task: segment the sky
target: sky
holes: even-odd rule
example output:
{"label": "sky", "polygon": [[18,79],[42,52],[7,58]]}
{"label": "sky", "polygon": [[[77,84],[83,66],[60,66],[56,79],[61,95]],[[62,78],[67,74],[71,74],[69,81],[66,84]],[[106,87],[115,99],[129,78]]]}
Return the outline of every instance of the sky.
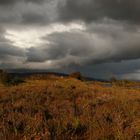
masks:
{"label": "sky", "polygon": [[0,0],[0,69],[29,69],[42,70],[71,73],[70,72],[78,71],[87,76],[104,79],[114,76],[118,78],[140,80],[140,15],[139,17],[140,9],[140,0],[65,0]]}

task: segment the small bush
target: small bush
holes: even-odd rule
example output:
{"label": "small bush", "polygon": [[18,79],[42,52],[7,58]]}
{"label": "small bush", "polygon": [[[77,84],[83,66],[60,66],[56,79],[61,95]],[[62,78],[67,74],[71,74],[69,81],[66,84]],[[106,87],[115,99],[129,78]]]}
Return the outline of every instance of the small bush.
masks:
{"label": "small bush", "polygon": [[76,72],[69,74],[69,77],[75,78],[79,80],[83,80],[84,79],[80,72]]}
{"label": "small bush", "polygon": [[17,85],[23,82],[24,81],[20,78],[16,76],[13,76],[5,71],[0,71],[0,82],[5,85]]}
{"label": "small bush", "polygon": [[23,82],[24,81],[20,78],[16,76],[12,77],[10,80],[10,84],[13,85],[17,85]]}
{"label": "small bush", "polygon": [[110,79],[110,82],[113,83],[117,82],[117,81],[116,77],[112,76]]}

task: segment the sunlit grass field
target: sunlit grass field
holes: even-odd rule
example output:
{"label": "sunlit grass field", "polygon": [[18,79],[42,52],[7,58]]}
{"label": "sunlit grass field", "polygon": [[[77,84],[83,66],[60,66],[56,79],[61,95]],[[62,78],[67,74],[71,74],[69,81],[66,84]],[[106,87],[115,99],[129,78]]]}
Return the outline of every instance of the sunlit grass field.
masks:
{"label": "sunlit grass field", "polygon": [[[35,76],[34,77],[26,78],[24,82],[16,86],[5,86],[0,83],[0,140],[140,140],[140,88],[135,88],[135,84],[128,84],[132,86],[129,86],[124,84],[122,85],[113,84],[109,87],[100,82],[91,82],[81,81],[74,78],[68,77],[47,76],[43,78],[39,78]],[[140,85],[138,82],[136,86]]]}

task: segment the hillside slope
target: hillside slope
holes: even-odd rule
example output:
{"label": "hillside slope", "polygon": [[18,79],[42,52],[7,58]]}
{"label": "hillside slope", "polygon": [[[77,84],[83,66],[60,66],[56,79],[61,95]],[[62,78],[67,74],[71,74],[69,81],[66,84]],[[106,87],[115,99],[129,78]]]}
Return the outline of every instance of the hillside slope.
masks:
{"label": "hillside slope", "polygon": [[131,89],[122,86],[116,86],[106,87],[99,83],[95,82],[84,82],[77,80],[73,78],[61,77],[54,76],[44,79],[32,78],[24,80],[25,82],[17,86],[11,86],[7,87],[0,84],[0,139],[3,140],[140,140],[140,90],[131,88]]}

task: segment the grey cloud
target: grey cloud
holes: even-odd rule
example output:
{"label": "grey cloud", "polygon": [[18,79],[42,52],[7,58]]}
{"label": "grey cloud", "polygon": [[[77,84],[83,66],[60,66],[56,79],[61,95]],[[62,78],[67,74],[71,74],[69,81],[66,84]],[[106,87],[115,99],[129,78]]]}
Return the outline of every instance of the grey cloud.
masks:
{"label": "grey cloud", "polygon": [[[34,28],[39,25],[38,29],[43,26],[47,26],[47,25],[60,22],[60,23],[65,24],[64,21],[72,23],[78,20],[82,21],[85,25],[86,30],[82,31],[78,30],[73,30],[65,32],[60,33],[56,32],[50,35],[48,35],[42,38],[44,43],[27,49],[21,49],[20,46],[16,46],[9,40],[5,38],[5,30],[0,28],[0,67],[13,67],[19,66],[27,67],[27,66],[39,68],[37,66],[53,68],[68,69],[83,70],[84,73],[90,74],[93,69],[98,76],[104,72],[104,68],[109,70],[104,75],[109,74],[111,70],[118,75],[134,72],[136,69],[140,69],[139,61],[140,57],[140,25],[139,27],[140,20],[139,16],[140,10],[140,0],[75,0],[77,1],[71,0],[0,0],[0,24],[4,26],[7,30],[11,28],[15,30]],[[50,61],[49,66],[47,61]],[[131,63],[132,60],[136,61]],[[26,59],[26,65],[24,62]],[[127,60],[127,64],[125,63]],[[126,68],[125,70],[124,65]]]}
{"label": "grey cloud", "polygon": [[22,68],[26,67],[27,69],[28,65],[25,65],[24,61],[25,63],[25,59],[23,57],[13,56],[8,56],[4,58],[5,59],[0,58],[0,69],[9,69]]}
{"label": "grey cloud", "polygon": [[0,28],[0,68],[4,69],[5,67],[5,69],[22,67],[25,60],[25,54],[24,49],[22,49],[18,47],[13,45],[13,44],[14,43],[9,40],[5,38],[5,30],[2,28]]}
{"label": "grey cloud", "polygon": [[61,50],[56,46],[55,48],[55,46],[52,48],[50,48],[47,44],[45,48],[45,46],[37,47],[33,47],[28,49],[26,55],[27,53],[27,62],[44,62],[48,60],[53,60],[62,58],[66,56],[65,51],[66,50]]}
{"label": "grey cloud", "polygon": [[10,45],[12,44],[6,43],[1,43],[0,41],[0,57],[5,57],[6,59],[7,55],[14,56],[24,56],[24,51],[21,49],[17,47]]}
{"label": "grey cloud", "polygon": [[140,10],[140,1],[138,0],[99,0],[75,0],[77,1],[71,0],[66,0],[64,5],[62,3],[58,5],[61,19],[66,21],[77,20],[83,20],[87,22],[90,22],[99,19],[108,18],[118,20],[122,20],[136,23],[138,22],[139,24],[140,20],[139,16]]}
{"label": "grey cloud", "polygon": [[18,2],[27,2],[38,3],[42,3],[46,0],[0,0],[0,5],[13,5]]}
{"label": "grey cloud", "polygon": [[4,25],[4,26],[9,25],[21,25],[19,26],[34,24],[38,25],[37,24],[41,25],[51,23],[55,21],[57,16],[56,7],[57,0],[15,0],[8,1],[8,0],[4,2],[0,1],[0,23]]}
{"label": "grey cloud", "polygon": [[[47,37],[42,38],[45,40],[45,39],[49,40],[50,44],[39,47],[36,47],[28,49],[28,54],[27,52],[28,57],[28,61],[41,62],[39,61],[53,60],[65,58],[71,56],[76,57],[83,57],[84,55],[88,55],[88,52],[89,54],[91,50],[88,50],[90,49],[89,47],[93,48],[91,47],[93,46],[88,46],[88,49],[86,48],[86,47],[89,42],[88,37],[86,38],[87,37],[83,35],[83,36],[78,33],[55,33],[57,34],[53,34]],[[82,43],[81,41],[82,39]]]}
{"label": "grey cloud", "polygon": [[[10,23],[11,20],[14,23],[15,20],[15,24],[20,23],[20,25],[23,21],[23,25],[25,23],[38,23],[36,24],[48,23],[48,21],[52,23],[57,22],[69,21],[70,22],[74,20],[81,20],[87,22],[92,22],[97,20],[106,19],[112,19],[120,21],[124,21],[126,22],[139,24],[140,20],[139,16],[140,10],[140,1],[138,0],[107,0],[75,0],[77,1],[71,0],[0,0],[0,7],[1,5],[0,12],[0,20],[1,22]],[[14,5],[7,8],[3,5]]]}
{"label": "grey cloud", "polygon": [[39,48],[41,47],[37,48],[31,47],[33,48],[30,48],[28,49],[26,54],[27,56],[27,60],[25,61],[30,62],[45,62],[47,58],[47,56],[45,55],[47,55],[44,47]]}
{"label": "grey cloud", "polygon": [[3,61],[4,62],[8,60],[10,61],[11,60],[7,58],[12,57],[24,57],[24,50],[19,48],[20,47],[13,46],[11,41],[5,38],[5,30],[1,28],[0,29],[0,61]]}
{"label": "grey cloud", "polygon": [[29,24],[36,24],[34,23],[38,24],[36,23],[41,24],[47,23],[47,22],[43,15],[36,13],[25,13],[27,14],[23,14],[22,17],[22,23]]}
{"label": "grey cloud", "polygon": [[0,5],[8,5],[13,4],[19,1],[20,0],[0,0]]}
{"label": "grey cloud", "polygon": [[[100,27],[95,24],[94,24],[88,27],[86,31],[70,32],[56,33],[52,34],[49,36],[42,38],[47,40],[51,43],[50,44],[42,47],[35,48],[35,47],[29,50],[28,55],[28,60],[31,61],[43,61],[52,60],[65,59],[69,65],[77,63],[77,65],[95,64],[99,63],[114,62],[119,62],[124,60],[139,59],[140,57],[140,35],[139,31],[127,30],[127,28],[123,28],[121,24],[116,24],[116,26],[113,24],[112,26],[107,24],[100,24]],[[88,30],[92,30],[92,32],[88,32]]]}
{"label": "grey cloud", "polygon": [[[69,71],[70,69],[69,67],[68,73],[69,72],[74,71],[81,71],[82,74],[89,77],[93,77],[99,79],[109,79],[113,76],[115,76],[117,78],[127,78],[125,79],[129,78],[129,74],[130,75],[132,74],[130,73],[135,73],[135,75],[137,71],[140,70],[140,59],[136,59],[138,60],[131,60],[123,61],[120,63],[116,63],[118,62],[114,63],[114,62],[112,63],[95,64],[89,65],[85,65],[80,67],[78,66],[73,66],[72,64],[71,68],[71,71]],[[130,77],[130,78],[134,80],[135,79],[139,79],[138,75],[140,74],[137,74],[137,78],[133,77]],[[127,76],[126,76],[124,75],[128,75],[128,78]]]}
{"label": "grey cloud", "polygon": [[26,2],[38,3],[42,3],[46,1],[47,2],[51,1],[49,0],[23,0]]}

